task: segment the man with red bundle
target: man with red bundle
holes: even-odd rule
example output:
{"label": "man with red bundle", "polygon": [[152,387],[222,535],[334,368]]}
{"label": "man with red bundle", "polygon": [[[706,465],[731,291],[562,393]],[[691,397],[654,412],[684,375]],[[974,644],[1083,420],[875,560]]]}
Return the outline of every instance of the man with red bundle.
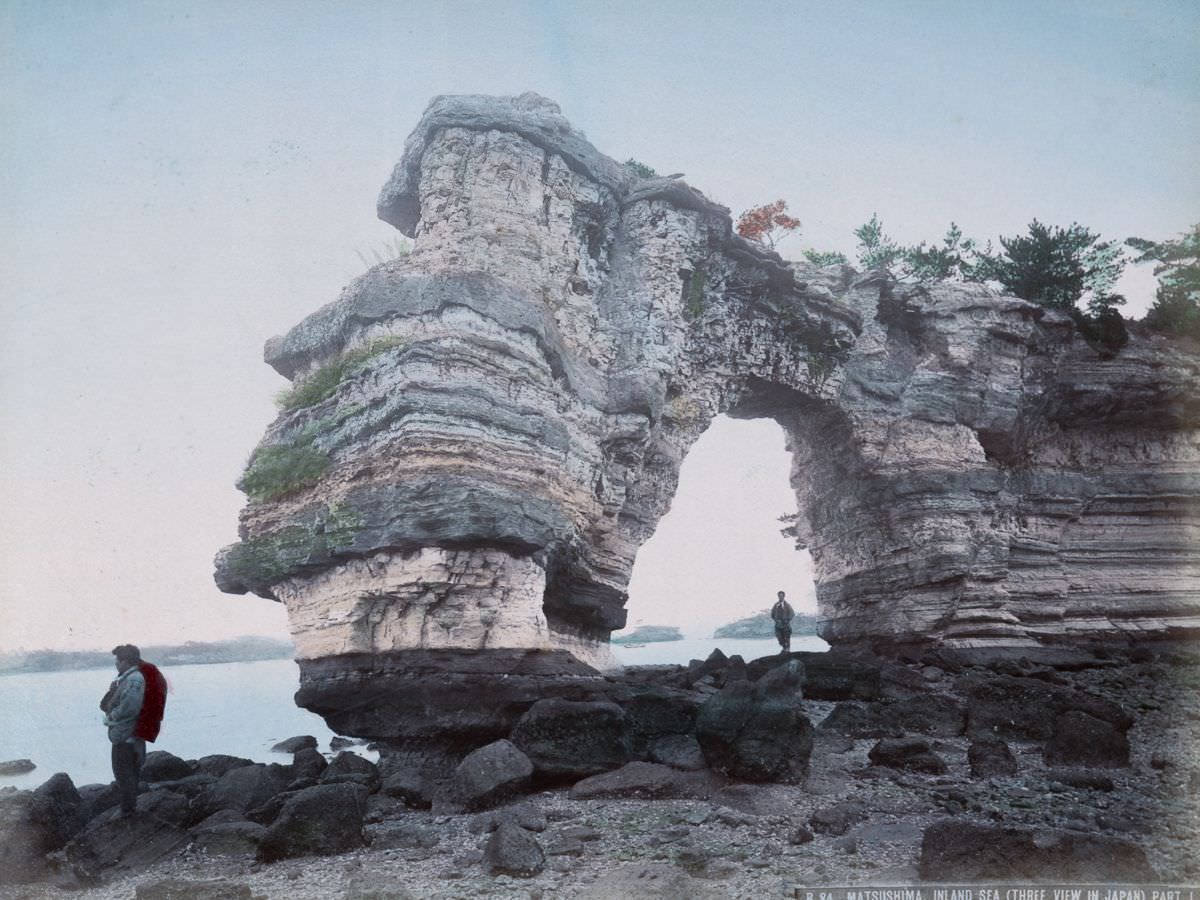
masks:
{"label": "man with red bundle", "polygon": [[105,722],[112,747],[112,769],[120,794],[121,816],[129,816],[135,812],[141,765],[145,757],[147,740],[153,742],[158,736],[165,707],[166,680],[156,666],[141,660],[139,647],[127,644],[113,648],[118,676],[101,701],[100,707],[106,713]]}

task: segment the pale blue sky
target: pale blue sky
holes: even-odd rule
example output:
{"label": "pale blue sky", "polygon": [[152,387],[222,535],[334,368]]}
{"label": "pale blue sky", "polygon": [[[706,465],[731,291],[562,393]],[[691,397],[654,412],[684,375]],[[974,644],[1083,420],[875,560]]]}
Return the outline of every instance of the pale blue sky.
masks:
{"label": "pale blue sky", "polygon": [[[62,2],[0,2],[0,408],[2,415],[0,646],[89,645],[281,630],[282,612],[268,601],[220,596],[210,582],[211,554],[234,538],[240,497],[231,484],[274,412],[270,398],[283,382],[261,362],[262,343],[330,300],[362,268],[354,250],[382,243],[393,232],[374,218],[374,199],[428,101],[435,93],[539,93],[552,97],[603,152],[676,172],[734,211],[783,196],[805,229],[780,247],[854,250],[851,230],[875,212],[901,241],[937,238],[951,218],[980,239],[1018,232],[1032,217],[1063,226],[1077,219],[1107,237],[1171,237],[1200,218],[1200,7],[1193,2],[564,3]],[[686,598],[635,597],[631,618],[729,619],[752,601],[688,593]],[[716,555],[681,537],[674,556],[638,581],[672,583]],[[1146,307],[1152,283],[1144,271],[1124,282],[1134,310]],[[748,464],[753,480],[778,467],[779,448]],[[801,593],[796,570],[782,567],[764,580]],[[751,531],[751,513],[726,515]]]}

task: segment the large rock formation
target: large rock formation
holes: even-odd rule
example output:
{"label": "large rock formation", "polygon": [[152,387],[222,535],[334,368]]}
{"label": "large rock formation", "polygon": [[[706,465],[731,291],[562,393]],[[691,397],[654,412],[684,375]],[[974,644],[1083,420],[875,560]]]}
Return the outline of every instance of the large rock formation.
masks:
{"label": "large rock formation", "polygon": [[[797,532],[814,557],[823,636],[836,645],[977,645],[1176,635],[1200,626],[1199,360],[1193,349],[1139,334],[1114,358],[1088,346],[1065,316],[977,285],[904,285],[881,273],[791,263],[732,232],[729,213],[680,180],[640,177],[596,151],[548,100],[529,94],[517,98],[439,97],[430,105],[379,200],[379,216],[416,240],[410,255],[376,267],[266,350],[267,361],[308,393],[271,425],[255,459],[278,478],[242,511],[239,542],[218,555],[217,582],[224,591],[256,593],[286,603],[302,671],[300,702],[359,734],[399,734],[452,705],[475,725],[513,717],[546,692],[546,676],[570,674],[569,699],[585,699],[593,669],[609,665],[608,635],[625,624],[625,593],[636,554],[670,504],[682,458],[716,414],[774,418],[787,432],[800,515]],[[504,680],[508,694],[469,706],[470,685]]]}

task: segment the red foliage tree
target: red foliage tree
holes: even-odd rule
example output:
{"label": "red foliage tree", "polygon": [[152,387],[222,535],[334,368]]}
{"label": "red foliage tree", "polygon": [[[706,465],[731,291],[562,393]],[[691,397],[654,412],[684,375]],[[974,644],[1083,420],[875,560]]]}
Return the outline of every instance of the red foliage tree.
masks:
{"label": "red foliage tree", "polygon": [[773,202],[749,209],[742,213],[738,220],[736,227],[738,234],[745,238],[764,244],[773,250],[777,241],[787,234],[800,228],[801,222],[797,219],[786,215],[787,203],[780,199]]}

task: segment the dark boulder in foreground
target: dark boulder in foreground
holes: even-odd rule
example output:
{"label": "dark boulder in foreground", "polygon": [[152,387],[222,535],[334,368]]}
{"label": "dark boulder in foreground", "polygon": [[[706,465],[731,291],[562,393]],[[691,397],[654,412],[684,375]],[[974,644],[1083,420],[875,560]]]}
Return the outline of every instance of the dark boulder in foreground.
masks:
{"label": "dark boulder in foreground", "polygon": [[189,833],[192,848],[208,856],[243,857],[254,858],[268,830],[263,825],[240,818],[236,813],[226,810],[218,813],[191,829]]}
{"label": "dark boulder in foreground", "polygon": [[86,822],[84,801],[67,774],[57,773],[35,790],[16,792],[0,796],[0,883],[24,883],[40,879],[46,872],[44,855],[62,847],[83,828]]}
{"label": "dark boulder in foreground", "polygon": [[1080,711],[1068,711],[1057,718],[1054,724],[1054,731],[1044,750],[1044,758],[1047,765],[1052,766],[1113,768],[1126,767],[1130,765],[1130,747],[1126,735],[1111,724]]}
{"label": "dark boulder in foreground", "polygon": [[533,834],[511,821],[504,821],[489,835],[484,852],[484,865],[489,874],[494,875],[504,874],[522,877],[531,877],[541,872],[545,864],[545,855],[542,847]]}
{"label": "dark boulder in foreground", "polygon": [[933,751],[925,740],[917,738],[890,738],[881,740],[869,751],[868,758],[875,765],[930,774],[944,774],[947,770],[946,763]]}
{"label": "dark boulder in foreground", "polygon": [[500,740],[480,748],[467,755],[455,770],[450,783],[451,800],[471,810],[482,809],[499,803],[525,790],[529,786],[533,771],[533,765],[527,756],[508,740]]}
{"label": "dark boulder in foreground", "polygon": [[998,738],[986,737],[971,741],[968,750],[968,759],[972,776],[976,778],[1013,775],[1017,773],[1018,767],[1016,760],[1007,744]]}
{"label": "dark boulder in foreground", "polygon": [[228,771],[199,795],[194,802],[193,820],[198,821],[221,809],[231,809],[243,812],[261,806],[286,787],[291,778],[287,767],[281,767],[255,764]]}
{"label": "dark boulder in foreground", "polygon": [[380,790],[386,796],[399,800],[409,807],[421,809],[431,808],[434,797],[434,788],[422,772],[414,768],[402,768],[391,772],[382,780]]}
{"label": "dark boulder in foreground", "polygon": [[327,855],[345,852],[366,845],[363,829],[367,792],[360,784],[337,783],[313,786],[290,795],[264,837],[258,849],[258,859],[266,862],[310,854]]}
{"label": "dark boulder in foreground", "polygon": [[510,734],[511,742],[529,757],[538,776],[550,779],[577,779],[616,768],[628,761],[628,750],[624,737],[624,711],[618,704],[605,701],[572,701],[556,699],[538,700],[520,719]]}
{"label": "dark boulder in foreground", "polygon": [[66,773],[57,773],[33,791],[30,813],[30,822],[38,833],[44,853],[61,848],[87,824],[86,811],[82,797]]}
{"label": "dark boulder in foreground", "polygon": [[37,880],[45,873],[43,838],[31,825],[30,813],[32,805],[32,792],[24,791],[0,796],[0,884],[26,883]]}
{"label": "dark boulder in foreground", "polygon": [[937,882],[958,882],[978,880],[1107,882],[1147,883],[1155,881],[1157,876],[1151,868],[1141,847],[1124,840],[1080,832],[1042,832],[1031,829],[980,825],[947,819],[930,826],[922,838],[919,872],[923,880]]}
{"label": "dark boulder in foreground", "polygon": [[750,680],[757,680],[771,670],[784,665],[796,665],[800,673],[804,697],[809,699],[824,700],[852,700],[873,701],[881,696],[882,674],[879,662],[853,658],[837,651],[821,652],[799,651],[791,653],[758,658],[747,665],[747,675]]}
{"label": "dark boulder in foreground", "polygon": [[186,841],[187,835],[184,830],[145,809],[147,794],[139,797],[138,811],[129,817],[120,817],[115,809],[110,810],[88,824],[64,849],[66,860],[77,877],[86,881],[127,871],[142,869],[175,851]]}
{"label": "dark boulder in foreground", "polygon": [[800,700],[801,671],[798,665],[790,663],[772,670],[757,682],[735,681],[710,698],[701,709],[697,722],[697,738],[706,759],[713,769],[736,779],[754,782],[798,783],[805,776],[813,744],[813,727],[803,712]]}
{"label": "dark boulder in foreground", "polygon": [[967,717],[967,734],[972,737],[993,736],[1012,740],[1049,740],[1053,735],[1056,722],[1061,715],[1072,710],[1082,712],[1102,721],[1123,732],[1131,726],[1133,720],[1120,706],[1108,700],[1070,688],[1050,684],[1039,679],[997,675],[966,678],[963,686],[968,694]]}

